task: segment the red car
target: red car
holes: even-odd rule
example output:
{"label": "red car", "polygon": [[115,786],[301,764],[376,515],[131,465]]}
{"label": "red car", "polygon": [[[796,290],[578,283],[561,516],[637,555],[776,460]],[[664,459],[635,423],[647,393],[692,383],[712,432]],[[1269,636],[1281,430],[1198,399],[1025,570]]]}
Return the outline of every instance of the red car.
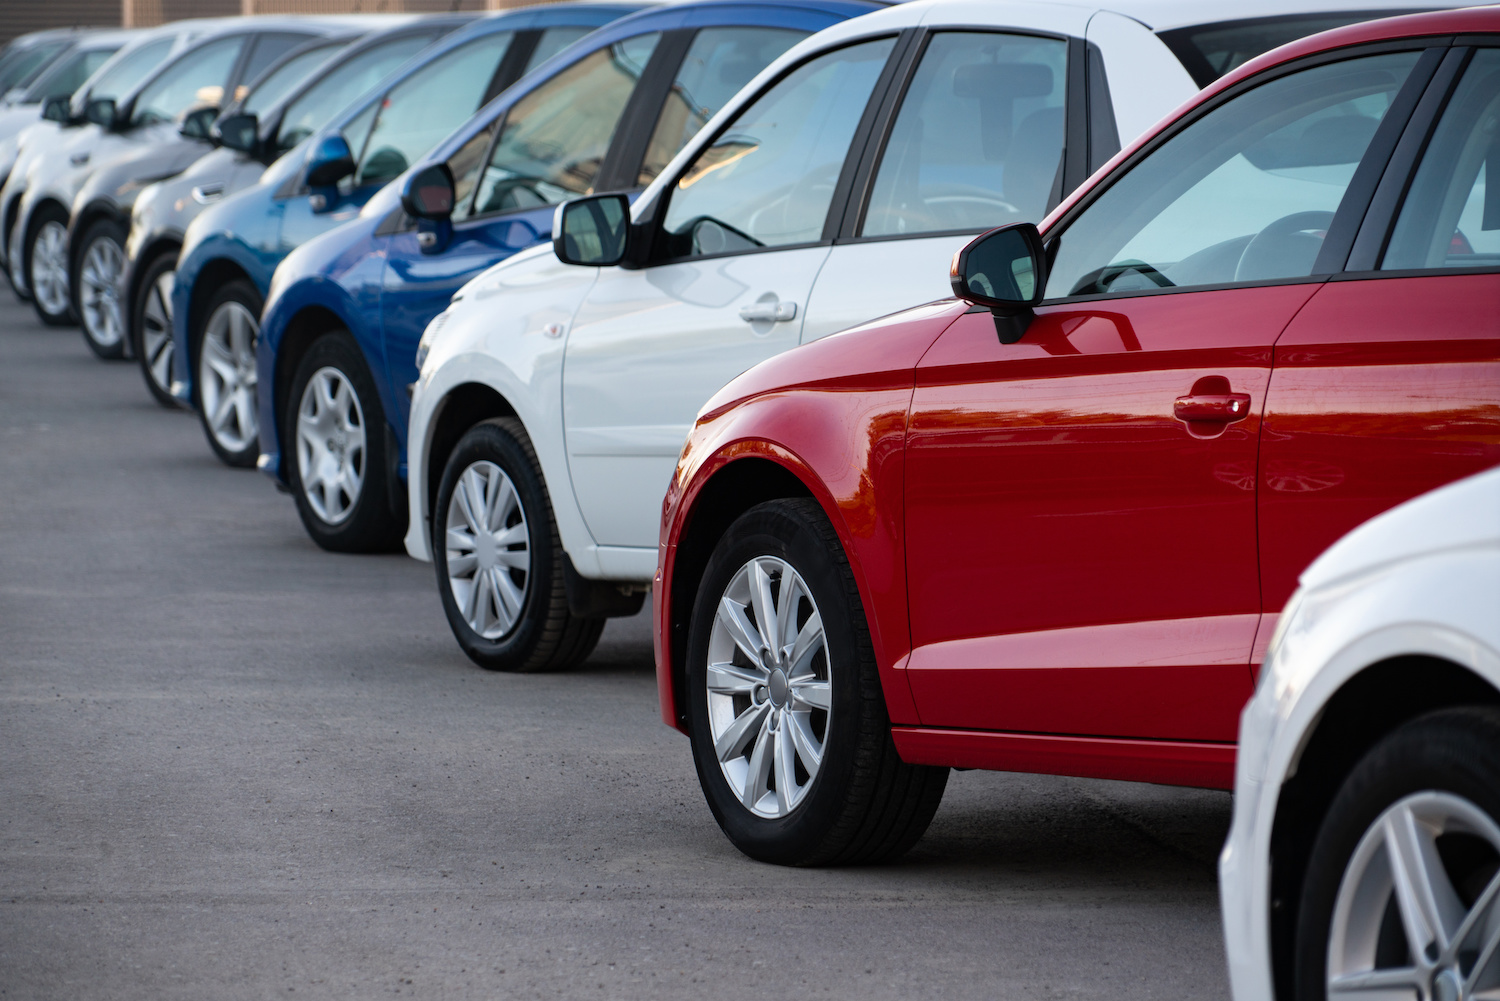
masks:
{"label": "red car", "polygon": [[1339,29],[1283,47],[1223,78],[1101,170],[1041,224],[1005,227],[975,239],[951,265],[956,299],[933,303],[809,344],[751,369],[705,405],[665,498],[655,616],[658,680],[664,721],[689,735],[704,793],[722,829],[745,854],[789,865],[873,861],[903,853],[930,823],[951,767],[1040,772],[1230,789],[1237,722],[1280,611],[1312,557],[1357,524],[1406,499],[1500,462],[1500,183],[1486,188],[1488,169],[1500,170],[1500,8],[1401,17]]}

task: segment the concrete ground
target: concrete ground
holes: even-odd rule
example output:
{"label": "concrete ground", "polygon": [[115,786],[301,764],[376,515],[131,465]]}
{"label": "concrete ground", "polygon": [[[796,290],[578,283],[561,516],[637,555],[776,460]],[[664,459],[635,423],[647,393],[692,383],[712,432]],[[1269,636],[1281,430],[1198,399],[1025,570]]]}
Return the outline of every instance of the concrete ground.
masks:
{"label": "concrete ground", "polygon": [[211,455],[194,416],[157,407],[132,364],[97,362],[74,330],[45,329],[5,291],[0,294],[0,999],[478,998],[768,998],[1198,999],[1227,997],[1213,864],[1230,820],[1228,794],[976,771],[955,774],[931,831],[899,865],[799,872],[744,859],[720,834],[698,790],[686,740],[658,722],[647,616],[614,622],[583,669],[554,676],[506,676],[476,669],[451,640],[429,567],[402,556],[341,557],[319,551],[303,533],[292,503],[258,473],[223,468]]}

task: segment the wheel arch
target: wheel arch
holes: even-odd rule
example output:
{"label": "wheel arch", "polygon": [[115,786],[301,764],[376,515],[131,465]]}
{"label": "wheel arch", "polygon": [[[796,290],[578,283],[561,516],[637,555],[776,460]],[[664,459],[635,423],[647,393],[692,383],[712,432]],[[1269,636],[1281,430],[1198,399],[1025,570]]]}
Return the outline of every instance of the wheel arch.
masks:
{"label": "wheel arch", "polygon": [[1297,768],[1278,793],[1272,826],[1269,907],[1272,976],[1277,998],[1294,997],[1294,958],[1300,889],[1313,844],[1328,808],[1343,782],[1366,752],[1393,729],[1425,713],[1460,705],[1500,705],[1500,693],[1483,675],[1444,657],[1422,654],[1391,657],[1371,664],[1347,679],[1324,705],[1300,752]]}
{"label": "wheel arch", "polygon": [[290,318],[276,347],[273,390],[272,396],[273,412],[260,415],[261,426],[274,428],[278,450],[281,455],[286,456],[285,430],[280,419],[285,410],[293,379],[304,356],[318,338],[334,329],[345,330],[349,328],[343,317],[327,306],[311,304],[303,307]]}
{"label": "wheel arch", "polygon": [[[463,435],[476,424],[493,418],[506,417],[521,419],[516,409],[503,394],[490,385],[476,382],[465,382],[454,386],[439,401],[428,424],[425,468],[420,472],[423,476],[423,516],[429,527],[443,471],[449,457]],[[409,470],[408,476],[417,471]]]}
{"label": "wheel arch", "polygon": [[[186,353],[190,355],[193,347],[193,340],[205,321],[208,304],[213,295],[222,285],[238,280],[253,281],[247,271],[236,261],[225,257],[216,257],[204,263],[194,277],[188,302],[188,329],[190,335]],[[196,359],[189,357],[184,360],[187,365],[196,364]]]}
{"label": "wheel arch", "polygon": [[61,213],[65,220],[68,216],[68,208],[61,200],[51,196],[46,196],[33,203],[24,215],[24,226],[21,247],[23,272],[29,283],[31,264],[31,245],[42,220],[50,209]]}
{"label": "wheel arch", "polygon": [[127,261],[127,272],[129,276],[129,282],[125,292],[125,301],[129,310],[126,324],[134,326],[134,306],[141,291],[142,284],[145,275],[156,258],[164,253],[170,252],[175,256],[181,251],[181,237],[162,234],[152,238],[138,250],[133,261]]}

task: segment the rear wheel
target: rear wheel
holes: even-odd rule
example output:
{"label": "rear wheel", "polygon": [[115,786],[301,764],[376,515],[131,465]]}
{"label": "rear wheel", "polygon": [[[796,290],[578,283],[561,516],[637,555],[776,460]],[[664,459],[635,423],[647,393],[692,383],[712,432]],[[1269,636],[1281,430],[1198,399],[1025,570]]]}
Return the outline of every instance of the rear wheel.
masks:
{"label": "rear wheel", "polygon": [[134,350],[148,390],[156,401],[166,407],[176,408],[181,404],[171,393],[172,367],[174,348],[172,324],[172,292],[175,273],[176,251],[168,251],[154,258],[145,270],[139,286],[140,292],[135,301],[131,329]]}
{"label": "rear wheel", "polygon": [[262,302],[258,291],[248,280],[240,279],[224,284],[209,301],[202,329],[198,332],[195,346],[196,370],[193,388],[194,401],[209,444],[219,458],[231,466],[251,468],[259,456],[256,351]]}
{"label": "rear wheel", "polygon": [[67,238],[68,215],[59,206],[47,205],[38,210],[32,221],[23,249],[24,261],[34,309],[43,323],[54,326],[66,326],[77,322],[72,310],[68,269]]}
{"label": "rear wheel", "polygon": [[101,359],[112,360],[124,357],[128,345],[120,302],[120,284],[125,266],[124,245],[126,233],[120,224],[111,220],[99,220],[84,232],[81,251],[75,258],[74,269],[78,276],[76,309],[86,342],[92,351]]}
{"label": "rear wheel", "polygon": [[874,863],[899,857],[921,837],[940,803],[949,769],[905,764],[897,755],[859,595],[836,534],[816,502],[792,498],[764,503],[741,515],[716,546],[698,592],[689,632],[687,686],[694,762],[710,808],[726,835],[743,853],[762,861],[793,865]]}
{"label": "rear wheel", "polygon": [[486,669],[523,672],[564,669],[583,661],[597,644],[605,619],[573,616],[569,611],[564,574],[564,554],[543,477],[531,443],[519,420],[503,418],[477,424],[464,435],[447,461],[433,514],[433,553],[443,607],[458,644],[473,661]]}

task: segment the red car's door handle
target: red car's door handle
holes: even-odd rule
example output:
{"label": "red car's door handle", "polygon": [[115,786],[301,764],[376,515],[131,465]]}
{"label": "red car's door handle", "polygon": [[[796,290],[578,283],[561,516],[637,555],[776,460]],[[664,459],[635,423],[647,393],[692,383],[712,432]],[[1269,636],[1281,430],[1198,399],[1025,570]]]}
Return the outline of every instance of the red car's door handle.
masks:
{"label": "red car's door handle", "polygon": [[1242,420],[1249,415],[1251,398],[1248,394],[1238,393],[1196,394],[1176,398],[1174,405],[1174,418],[1187,422],[1208,422],[1226,424]]}

